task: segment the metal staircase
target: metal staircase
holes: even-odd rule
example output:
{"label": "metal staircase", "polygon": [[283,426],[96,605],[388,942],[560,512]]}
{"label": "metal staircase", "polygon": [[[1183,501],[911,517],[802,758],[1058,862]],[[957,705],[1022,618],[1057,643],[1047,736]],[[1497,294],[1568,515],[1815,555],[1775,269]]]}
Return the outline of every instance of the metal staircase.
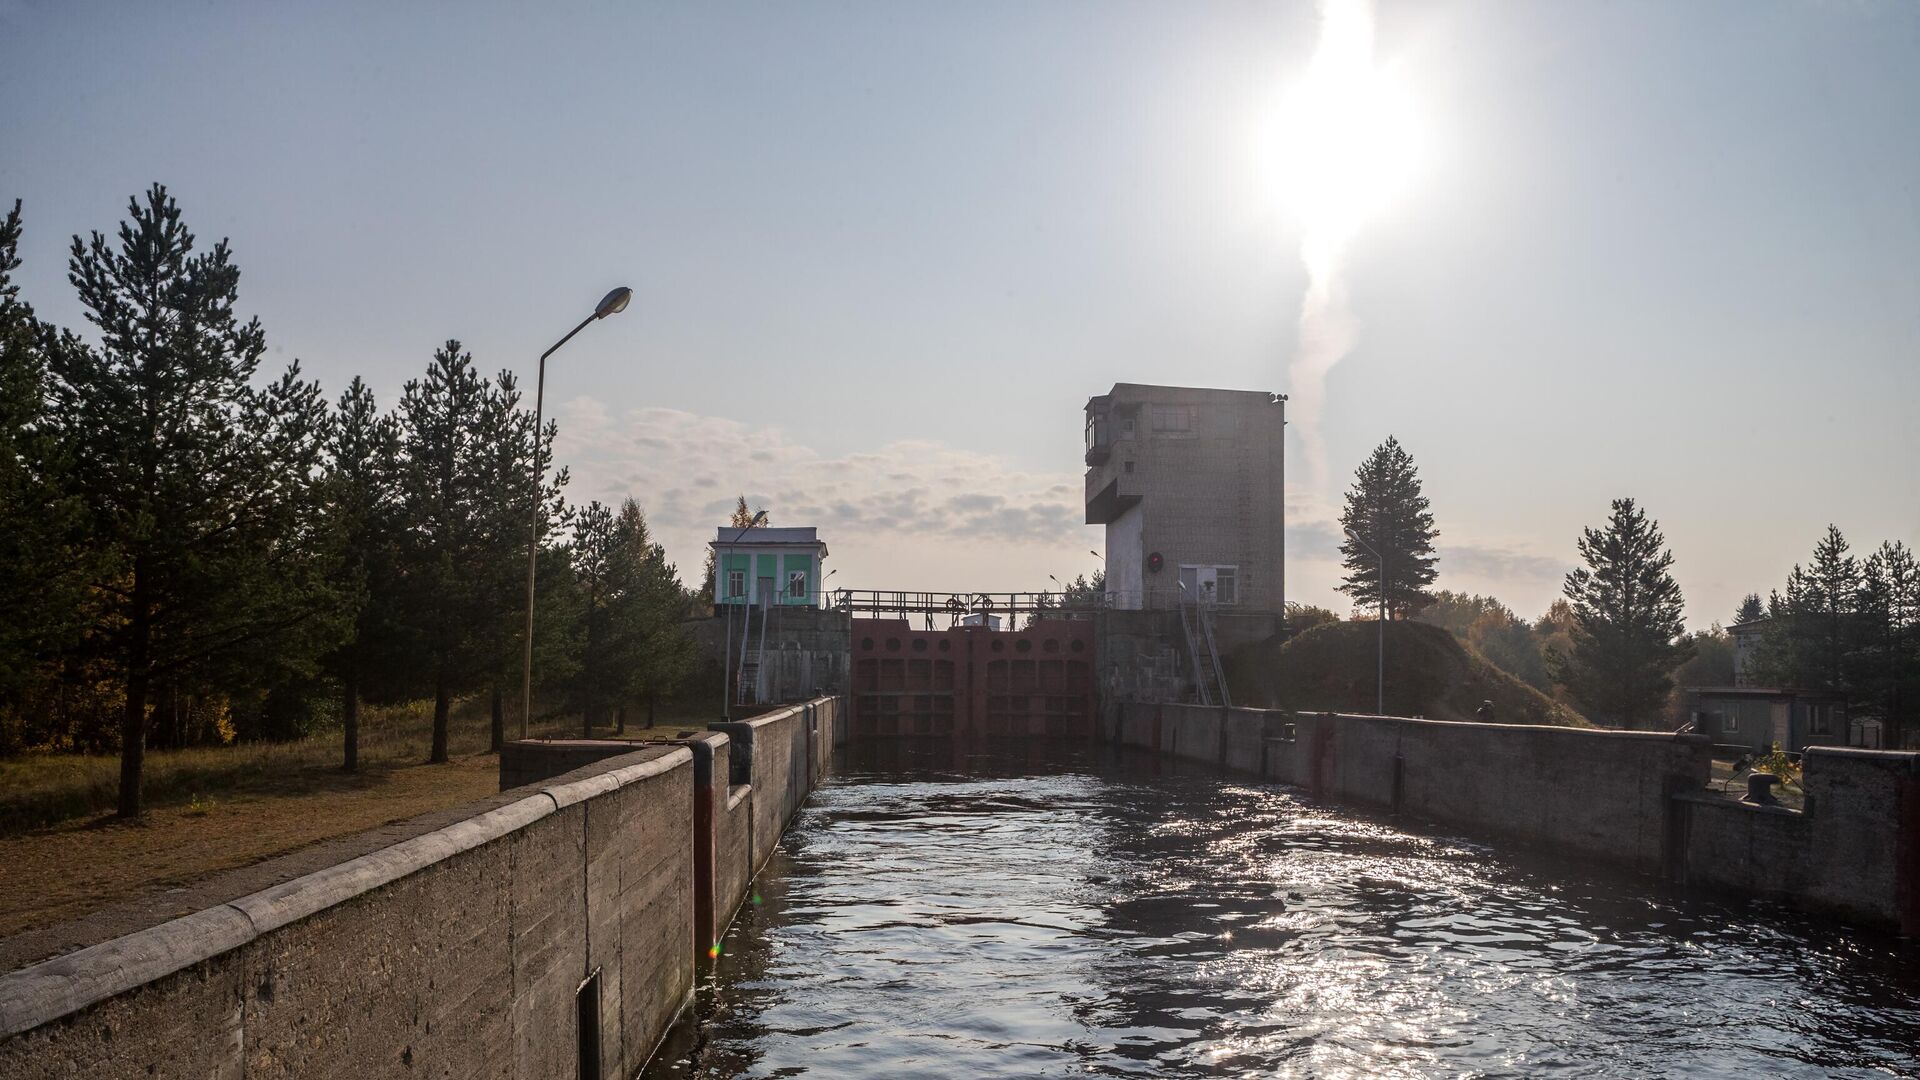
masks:
{"label": "metal staircase", "polygon": [[1197,699],[1201,705],[1232,705],[1215,636],[1212,606],[1203,599],[1188,600],[1184,595],[1178,607]]}
{"label": "metal staircase", "polygon": [[743,641],[736,685],[735,703],[746,705],[762,704],[761,678],[767,634],[767,614],[770,604],[763,598],[758,605],[760,609],[760,622],[758,634],[754,635],[752,613],[750,609],[747,620],[747,636],[751,639],[751,645]]}

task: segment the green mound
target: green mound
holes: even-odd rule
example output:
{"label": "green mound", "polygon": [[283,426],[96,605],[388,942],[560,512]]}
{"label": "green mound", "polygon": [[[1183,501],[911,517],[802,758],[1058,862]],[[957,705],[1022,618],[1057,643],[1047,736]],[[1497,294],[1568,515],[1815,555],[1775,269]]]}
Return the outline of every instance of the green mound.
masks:
{"label": "green mound", "polygon": [[[1483,701],[1491,701],[1497,723],[1590,726],[1575,712],[1491,664],[1445,629],[1421,623],[1393,622],[1386,626],[1386,712],[1391,715],[1472,722]],[[1235,704],[1257,707],[1372,714],[1376,708],[1377,622],[1327,623],[1303,633],[1282,645],[1277,637],[1243,647],[1226,656],[1227,681]]]}

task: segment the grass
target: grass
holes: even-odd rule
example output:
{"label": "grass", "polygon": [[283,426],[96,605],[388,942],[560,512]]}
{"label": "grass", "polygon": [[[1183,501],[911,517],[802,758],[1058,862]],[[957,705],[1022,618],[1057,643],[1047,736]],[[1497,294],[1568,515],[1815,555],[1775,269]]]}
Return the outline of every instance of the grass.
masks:
{"label": "grass", "polygon": [[[337,728],[294,741],[150,751],[145,755],[143,794],[148,808],[183,806],[241,794],[289,795],[338,787],[342,754],[342,734]],[[114,811],[117,803],[119,757],[51,752],[0,759],[0,837]],[[370,776],[426,762],[431,746],[431,701],[400,706],[363,708],[359,744],[359,768]],[[487,752],[490,724],[487,699],[478,697],[457,701],[449,716],[450,755],[460,757]],[[578,718],[554,717],[533,723],[528,734],[536,737],[577,736]],[[682,715],[666,710],[652,734],[671,733],[672,725],[687,722]],[[611,729],[596,729],[595,737],[647,738],[648,730],[630,724],[626,736],[614,736]],[[509,719],[509,738],[517,737],[517,724]]]}
{"label": "grass", "polygon": [[[81,917],[124,900],[142,897],[308,846],[492,795],[497,789],[498,757],[488,752],[489,722],[486,699],[460,701],[450,715],[450,763],[425,765],[431,743],[431,703],[363,710],[359,773],[347,774],[340,770],[341,736],[337,730],[290,742],[149,752],[146,759],[147,814],[135,822],[113,819],[118,775],[117,757],[35,753],[0,763],[0,938]],[[594,737],[657,740],[706,721],[664,707],[655,729],[630,724],[624,735],[597,729]],[[534,737],[578,737],[578,718],[557,717],[532,726]]]}
{"label": "grass", "polygon": [[[1573,710],[1496,667],[1445,629],[1420,623],[1390,621],[1385,632],[1387,714],[1471,722],[1483,701],[1492,701],[1496,722],[1574,726],[1591,726]],[[1316,627],[1281,645],[1274,638],[1243,647],[1225,658],[1229,685],[1236,703],[1298,711],[1375,712],[1379,625],[1367,621],[1333,623]]]}

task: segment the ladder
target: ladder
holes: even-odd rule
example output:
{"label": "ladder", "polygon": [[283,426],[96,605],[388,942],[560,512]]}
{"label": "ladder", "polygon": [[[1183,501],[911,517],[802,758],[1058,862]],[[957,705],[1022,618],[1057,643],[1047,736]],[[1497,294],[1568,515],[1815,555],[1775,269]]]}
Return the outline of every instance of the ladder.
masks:
{"label": "ladder", "polygon": [[[763,664],[767,632],[767,610],[770,605],[763,599],[760,604],[760,626],[758,635],[751,648],[743,639],[736,689],[735,704],[763,704],[761,689],[761,672]],[[753,635],[751,609],[747,618],[747,635]]]}
{"label": "ladder", "polygon": [[1232,705],[1215,636],[1211,606],[1203,599],[1188,600],[1184,596],[1179,606],[1182,628],[1197,698],[1201,705]]}

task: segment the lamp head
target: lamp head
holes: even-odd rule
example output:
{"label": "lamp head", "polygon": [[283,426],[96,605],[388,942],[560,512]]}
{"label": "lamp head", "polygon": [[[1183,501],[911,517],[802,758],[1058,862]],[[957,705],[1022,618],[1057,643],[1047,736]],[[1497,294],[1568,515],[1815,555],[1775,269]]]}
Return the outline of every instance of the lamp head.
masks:
{"label": "lamp head", "polygon": [[597,305],[594,314],[595,319],[602,319],[622,311],[627,307],[632,297],[632,290],[628,287],[622,286],[610,291]]}
{"label": "lamp head", "polygon": [[767,511],[761,508],[751,519],[748,528],[756,527],[762,523],[767,517]]}

